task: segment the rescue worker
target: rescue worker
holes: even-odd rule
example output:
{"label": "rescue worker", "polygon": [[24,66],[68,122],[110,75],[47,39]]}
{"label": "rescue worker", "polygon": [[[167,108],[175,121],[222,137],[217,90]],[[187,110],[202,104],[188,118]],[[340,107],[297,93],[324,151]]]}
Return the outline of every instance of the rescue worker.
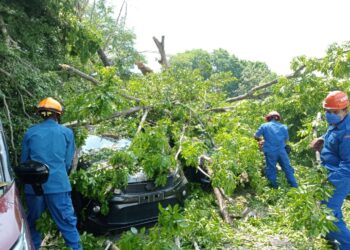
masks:
{"label": "rescue worker", "polygon": [[325,111],[325,116],[329,125],[326,134],[320,138],[315,139],[311,142],[310,147],[317,151],[321,151],[321,162],[328,172],[328,180],[335,188],[333,195],[325,202],[328,207],[332,209],[334,214],[338,221],[334,223],[338,228],[339,232],[330,232],[326,238],[331,242],[337,241],[340,245],[340,250],[350,249],[350,232],[343,219],[343,215],[341,210],[344,200],[350,192],[350,117],[348,114],[348,110],[349,102],[348,97],[343,91],[331,91],[323,101],[323,107]]}
{"label": "rescue worker", "polygon": [[31,185],[25,185],[25,193],[28,210],[27,217],[33,242],[36,249],[39,249],[42,241],[40,233],[36,229],[35,224],[45,209],[47,209],[62,235],[65,241],[67,246],[73,249],[82,249],[80,242],[80,237],[76,227],[77,221],[70,194],[71,188],[68,173],[71,167],[75,149],[74,136],[72,130],[58,124],[58,122],[63,111],[61,104],[49,96],[38,103],[37,110],[44,121],[29,128],[25,134],[22,144],[21,162],[23,163],[32,160],[46,164],[49,168],[49,174],[48,181],[42,185],[44,194],[39,196],[35,194]]}
{"label": "rescue worker", "polygon": [[[290,163],[290,162],[286,148],[286,143],[289,139],[288,131],[287,126],[280,123],[281,117],[279,113],[275,111],[272,111],[265,116],[266,123],[262,124],[258,129],[254,137],[258,142],[264,153],[265,157],[266,165],[264,170],[266,178],[269,180],[271,187],[278,188],[277,177],[277,170],[276,165],[278,161],[281,167],[284,172],[288,182],[292,187],[297,187],[298,185],[296,180],[294,176],[294,170]],[[263,136],[264,140],[261,140]]]}

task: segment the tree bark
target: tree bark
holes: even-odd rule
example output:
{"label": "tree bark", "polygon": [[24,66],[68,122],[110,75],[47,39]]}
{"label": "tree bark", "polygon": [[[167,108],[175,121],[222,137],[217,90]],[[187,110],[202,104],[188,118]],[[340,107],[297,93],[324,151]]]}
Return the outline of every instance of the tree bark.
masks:
{"label": "tree bark", "polygon": [[[276,79],[272,81],[258,86],[256,86],[251,89],[246,93],[245,94],[230,98],[226,99],[226,102],[234,102],[254,97],[253,94],[257,91],[271,86],[277,83],[278,83],[278,79]],[[286,76],[287,79],[291,79],[296,77],[300,75],[300,72],[307,66],[303,65],[302,65],[293,73],[291,74]]]}
{"label": "tree bark", "polygon": [[[65,64],[59,64],[60,68],[64,70],[77,75],[84,79],[85,79],[91,82],[96,85],[100,84],[99,83],[99,81],[83,72],[69,65]],[[141,102],[141,99],[131,96],[119,93],[117,93],[121,96],[127,99],[132,100],[137,102]]]}
{"label": "tree bark", "polygon": [[102,62],[105,67],[113,66],[112,62],[110,60],[107,56],[105,52],[100,47],[100,50],[99,48],[97,52],[99,56],[99,58],[100,58]]}
{"label": "tree bark", "polygon": [[[231,225],[232,223],[232,219],[229,214],[226,208],[226,205],[225,200],[219,188],[215,187],[213,187],[213,191],[216,198],[219,209],[221,216],[225,222]],[[198,159],[198,167],[201,168],[204,164],[205,161],[207,161],[211,162],[213,160],[209,157],[204,155],[201,155]],[[212,173],[210,169],[208,169],[208,175],[212,177]]]}
{"label": "tree bark", "polygon": [[161,57],[161,59],[157,61],[165,68],[168,68],[169,66],[166,55],[165,50],[164,39],[166,38],[163,36],[162,35],[162,39],[161,43],[156,37],[153,37],[154,42],[155,42]]}
{"label": "tree bark", "polygon": [[153,70],[144,64],[145,63],[139,62],[134,63],[136,64],[138,68],[142,73],[144,75],[146,75],[150,73],[153,73]]}

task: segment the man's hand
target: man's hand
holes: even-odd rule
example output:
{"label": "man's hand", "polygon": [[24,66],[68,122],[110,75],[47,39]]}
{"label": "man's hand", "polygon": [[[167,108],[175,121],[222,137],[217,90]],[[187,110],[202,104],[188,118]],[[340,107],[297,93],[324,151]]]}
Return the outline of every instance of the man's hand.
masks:
{"label": "man's hand", "polygon": [[262,151],[263,150],[264,140],[260,140],[259,142],[258,140],[258,146],[260,151]]}
{"label": "man's hand", "polygon": [[314,139],[313,139],[311,143],[310,142],[309,147],[315,151],[321,151],[322,148],[324,143],[324,139],[322,138],[316,138]]}

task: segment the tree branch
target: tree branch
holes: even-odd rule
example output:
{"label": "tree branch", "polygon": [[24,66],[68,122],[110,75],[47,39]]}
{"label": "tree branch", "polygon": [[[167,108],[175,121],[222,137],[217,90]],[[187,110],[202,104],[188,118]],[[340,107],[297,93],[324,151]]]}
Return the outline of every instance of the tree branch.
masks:
{"label": "tree branch", "polygon": [[182,150],[182,142],[185,134],[186,128],[188,126],[184,125],[182,129],[182,131],[179,142],[179,147],[175,155],[175,159],[177,162],[178,158],[178,157]]}
{"label": "tree branch", "polygon": [[[226,208],[226,204],[223,196],[219,188],[215,187],[213,187],[213,191],[216,198],[220,213],[224,221],[229,224],[232,224],[232,219],[229,214]],[[205,165],[204,164],[205,161],[212,162],[212,159],[209,157],[205,155],[200,155],[202,156],[198,157],[198,165],[197,169],[198,169]],[[208,173],[209,177],[212,176],[212,173],[210,169],[208,167]]]}
{"label": "tree branch", "polygon": [[[79,70],[69,65],[65,64],[59,64],[60,67],[64,70],[77,75],[91,82],[96,85],[100,84],[100,82],[94,78]],[[141,102],[141,99],[131,96],[126,95],[121,93],[117,93],[121,96],[127,99],[132,100],[137,102]]]}
{"label": "tree branch", "polygon": [[145,111],[140,122],[137,130],[136,133],[137,134],[140,132],[147,117],[148,113],[148,109],[145,109]]}
{"label": "tree branch", "polygon": [[11,117],[8,105],[6,99],[5,95],[3,93],[2,95],[3,101],[5,109],[6,109],[6,113],[8,118],[10,130],[10,135],[11,143],[12,149],[13,147],[15,158],[14,156],[15,165],[18,165],[17,159],[16,154],[17,156],[17,153],[14,141],[14,135],[12,123]]}
{"label": "tree branch", "polygon": [[163,36],[162,35],[162,39],[161,43],[156,37],[153,37],[153,39],[157,47],[161,57],[161,59],[157,61],[164,67],[167,68],[169,67],[165,51],[165,47],[164,42],[165,37]]}
{"label": "tree branch", "polygon": [[59,64],[60,68],[68,72],[72,73],[81,77],[97,85],[99,84],[98,80],[77,69],[69,65],[65,64]]}
{"label": "tree branch", "polygon": [[12,78],[12,75],[7,71],[1,68],[0,67],[0,72],[7,76],[7,77]]}
{"label": "tree branch", "polygon": [[22,107],[22,109],[24,113],[27,117],[27,118],[32,119],[32,118],[26,111],[23,97],[21,93],[17,87],[16,86],[17,91],[20,96]]}
{"label": "tree branch", "polygon": [[113,66],[112,62],[110,60],[107,56],[103,49],[101,48],[100,47],[97,51],[98,55],[102,62],[105,67]]}
{"label": "tree branch", "polygon": [[153,70],[147,66],[142,62],[135,62],[135,63],[138,68],[142,73],[144,75],[146,75],[150,73],[153,73]]}
{"label": "tree branch", "polygon": [[[278,79],[276,79],[272,81],[264,84],[262,85],[256,86],[254,87],[246,93],[235,97],[226,99],[226,102],[234,102],[253,97],[253,94],[257,91],[261,89],[264,89],[273,85],[277,83],[278,83]],[[303,65],[302,65],[293,73],[289,75],[286,76],[287,79],[291,79],[296,77],[300,75],[300,72],[307,66]]]}

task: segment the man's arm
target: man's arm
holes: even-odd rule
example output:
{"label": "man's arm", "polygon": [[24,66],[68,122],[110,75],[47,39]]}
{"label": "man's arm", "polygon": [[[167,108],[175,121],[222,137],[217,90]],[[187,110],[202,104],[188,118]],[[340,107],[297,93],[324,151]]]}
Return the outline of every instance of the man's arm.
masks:
{"label": "man's arm", "polygon": [[262,138],[263,134],[263,126],[261,125],[258,129],[254,136],[255,140],[257,140],[259,149],[261,151],[263,147],[264,141]]}
{"label": "man's arm", "polygon": [[21,159],[21,163],[23,163],[29,160],[30,157],[29,156],[30,153],[28,145],[28,136],[27,132],[24,136],[22,143]]}
{"label": "man's arm", "polygon": [[68,142],[66,154],[65,160],[66,164],[66,169],[68,173],[69,171],[72,166],[73,158],[74,158],[75,148],[75,144],[74,135],[71,129],[67,129],[68,137]]}
{"label": "man's arm", "polygon": [[340,161],[339,168],[338,172],[347,176],[350,176],[350,132],[346,133],[345,134],[339,144],[339,153]]}

